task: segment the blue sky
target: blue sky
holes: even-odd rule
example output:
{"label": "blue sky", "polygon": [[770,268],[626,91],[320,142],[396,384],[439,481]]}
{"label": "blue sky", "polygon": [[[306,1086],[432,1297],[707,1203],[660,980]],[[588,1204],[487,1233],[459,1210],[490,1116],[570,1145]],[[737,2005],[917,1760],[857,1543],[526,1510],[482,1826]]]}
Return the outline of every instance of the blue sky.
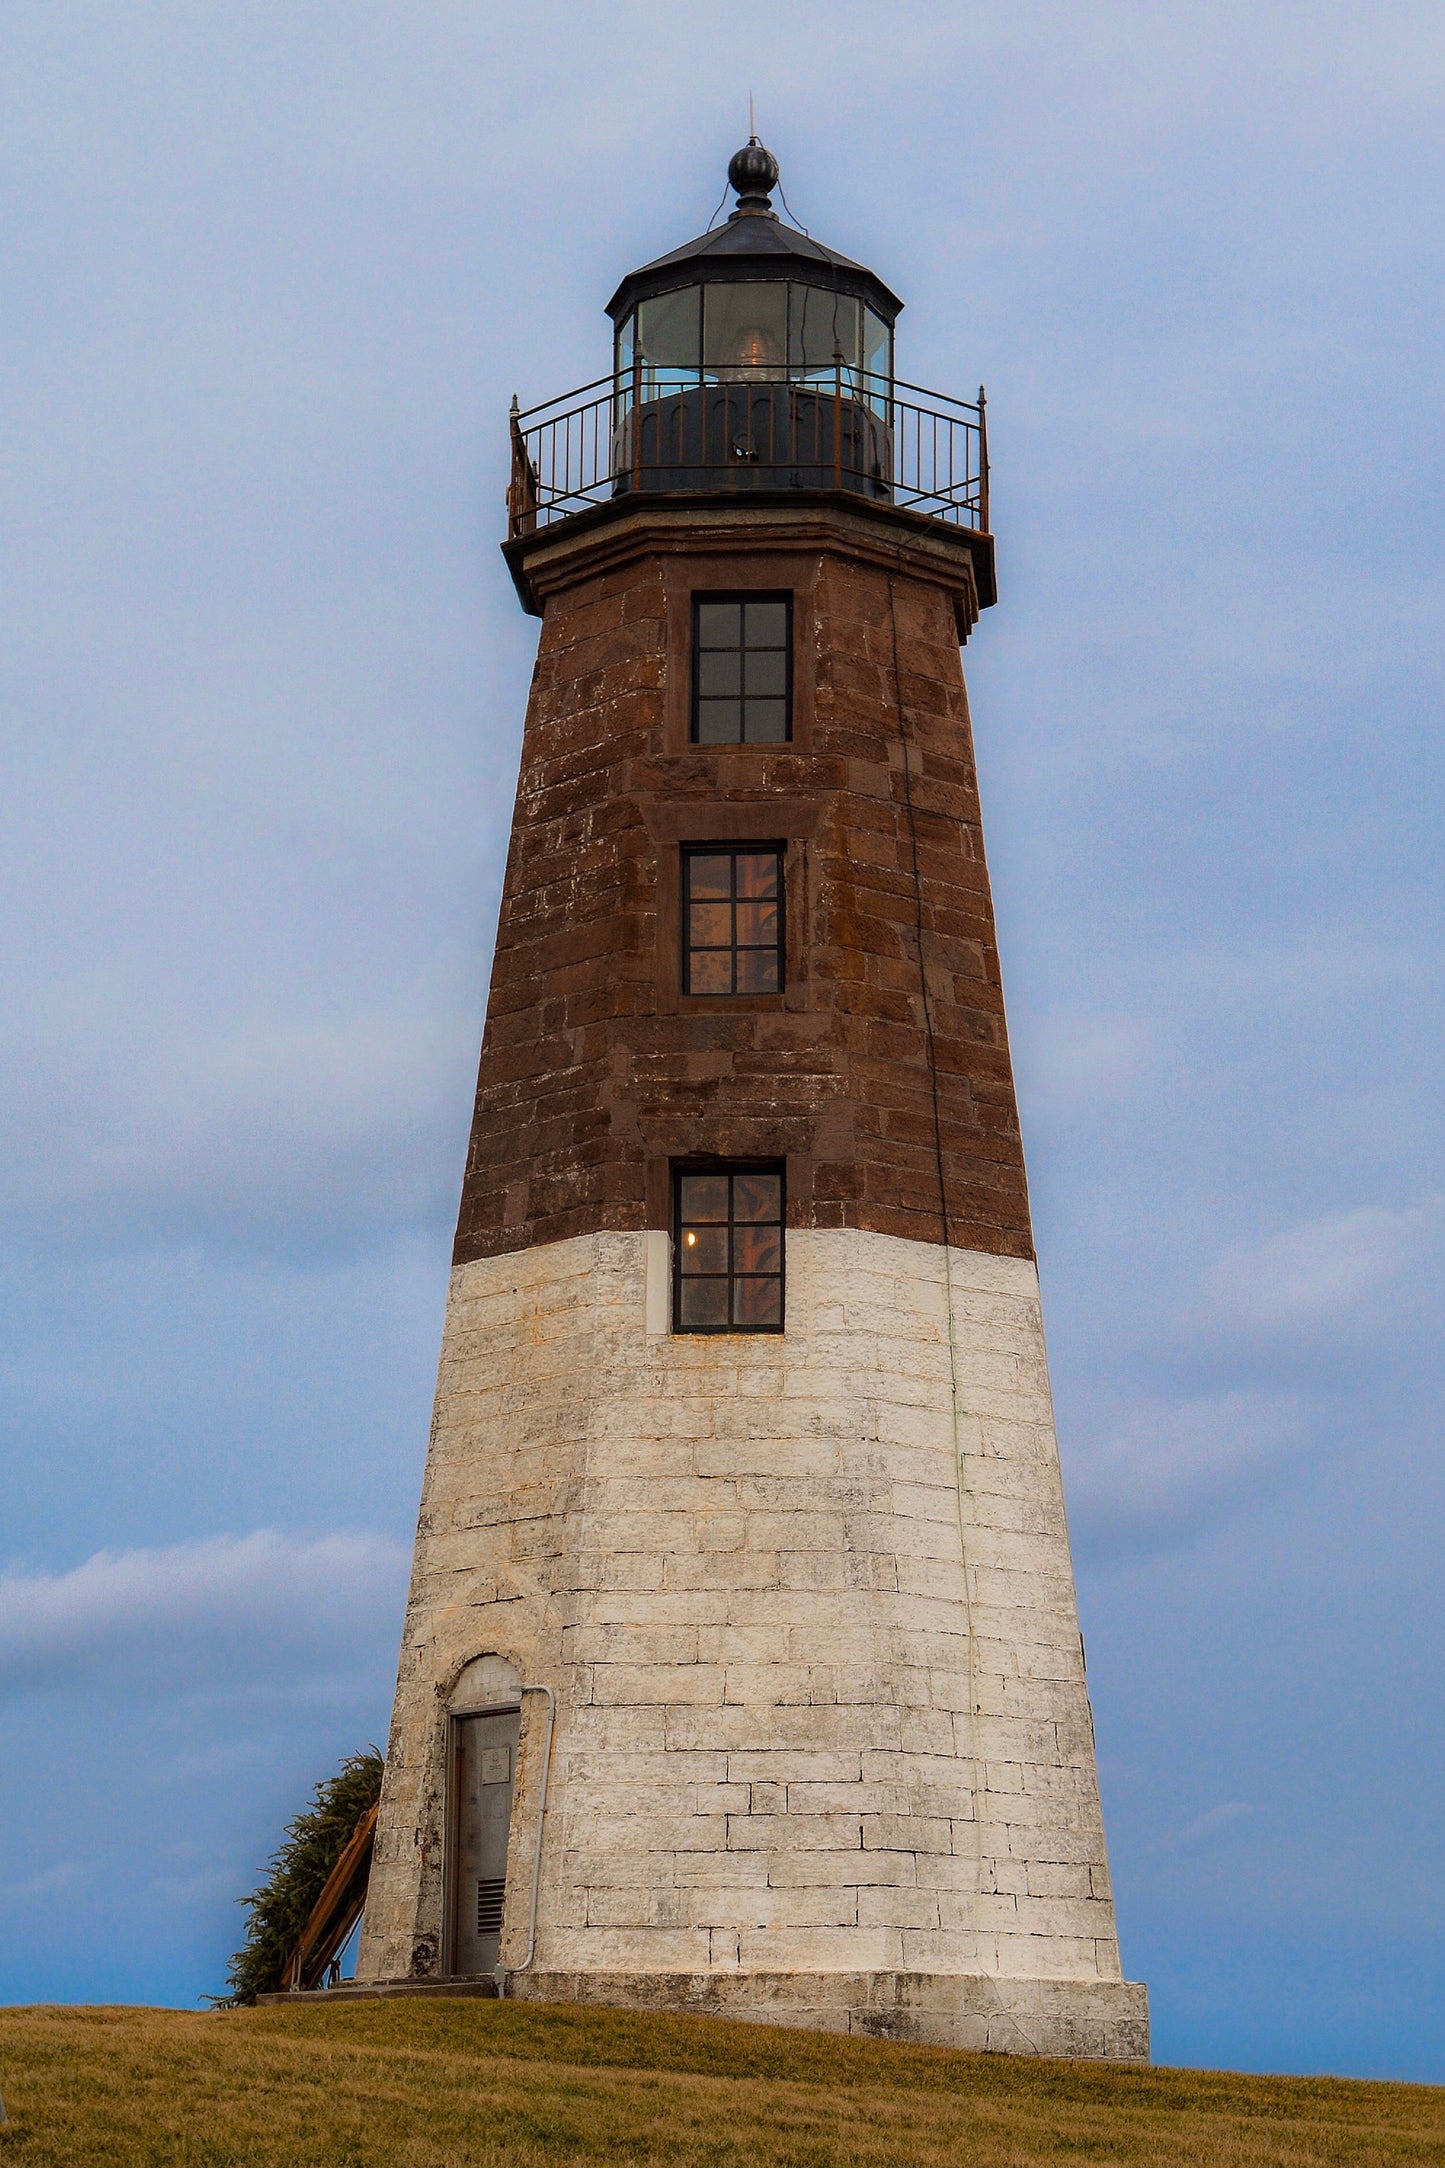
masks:
{"label": "blue sky", "polygon": [[244,1892],[315,1778],[385,1728],[527,677],[535,638],[500,563],[506,408],[595,377],[608,359],[601,305],[624,270],[701,230],[754,92],[794,213],[904,294],[899,364],[915,382],[989,393],[1002,597],[966,650],[1127,1971],[1150,1982],[1160,2060],[1445,2079],[1445,1683],[1440,1596],[1442,1263],[1440,798],[1444,20],[1433,6],[678,5],[104,7],[14,0],[0,27],[0,926],[0,1997],[187,2002],[220,1984]]}

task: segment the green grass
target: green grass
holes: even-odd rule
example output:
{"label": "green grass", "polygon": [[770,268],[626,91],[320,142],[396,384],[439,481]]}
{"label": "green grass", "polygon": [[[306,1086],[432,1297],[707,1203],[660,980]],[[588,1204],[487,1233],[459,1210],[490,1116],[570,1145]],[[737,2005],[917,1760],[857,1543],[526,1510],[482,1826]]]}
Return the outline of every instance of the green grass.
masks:
{"label": "green grass", "polygon": [[416,2000],[190,2013],[147,2009],[0,2009],[0,2086],[11,2120],[0,2128],[0,2168],[492,2168],[566,2168],[566,2163],[709,2168],[1054,2168],[1061,2163],[1240,2168],[1359,2164],[1445,2168],[1445,2089],[1321,2079],[1278,2079],[975,2055],[683,2017],[476,2001]]}

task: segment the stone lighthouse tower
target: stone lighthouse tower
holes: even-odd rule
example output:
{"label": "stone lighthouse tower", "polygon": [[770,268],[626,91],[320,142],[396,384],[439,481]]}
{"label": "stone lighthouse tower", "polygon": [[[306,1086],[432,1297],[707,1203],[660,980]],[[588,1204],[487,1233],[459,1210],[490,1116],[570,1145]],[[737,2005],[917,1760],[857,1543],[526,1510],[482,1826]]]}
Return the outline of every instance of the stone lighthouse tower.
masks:
{"label": "stone lighthouse tower", "polygon": [[1146,1990],[1121,1978],[960,649],[994,592],[984,408],[908,387],[894,371],[898,300],[875,274],[783,224],[770,205],[778,167],[754,141],[729,166],[738,206],[716,229],[625,278],[612,299],[613,366],[605,380],[514,419],[507,564],[539,631],[358,1979],[497,1987],[508,1996],[678,2008],[979,2047],[1135,2059],[1147,2056]]}

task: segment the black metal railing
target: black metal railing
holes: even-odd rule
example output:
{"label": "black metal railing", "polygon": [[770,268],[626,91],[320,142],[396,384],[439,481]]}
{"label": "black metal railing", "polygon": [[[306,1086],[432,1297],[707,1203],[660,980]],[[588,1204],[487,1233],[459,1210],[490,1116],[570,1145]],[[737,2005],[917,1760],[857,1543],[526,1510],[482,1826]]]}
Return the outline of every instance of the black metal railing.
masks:
{"label": "black metal railing", "polygon": [[685,490],[834,489],[897,505],[958,527],[989,530],[986,406],[983,388],[972,403],[841,365],[829,374],[690,377],[680,373],[610,376],[522,412],[514,400],[511,418],[512,472],[508,491],[509,537],[522,535],[616,496]]}

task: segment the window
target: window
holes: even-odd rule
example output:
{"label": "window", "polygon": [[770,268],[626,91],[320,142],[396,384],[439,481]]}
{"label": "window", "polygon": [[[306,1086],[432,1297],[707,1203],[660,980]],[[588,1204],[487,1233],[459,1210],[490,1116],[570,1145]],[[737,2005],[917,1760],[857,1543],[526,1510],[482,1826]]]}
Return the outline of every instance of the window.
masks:
{"label": "window", "polygon": [[694,686],[692,738],[698,744],[785,742],[791,735],[791,600],[787,596],[749,597],[696,597],[694,604]]}
{"label": "window", "polygon": [[747,845],[738,847],[706,846],[684,848],[682,872],[684,941],[683,992],[702,995],[779,992],[783,979],[782,849]]}
{"label": "window", "polygon": [[674,1329],[679,1332],[783,1331],[783,1178],[781,1169],[718,1168],[681,1171],[675,1177]]}

